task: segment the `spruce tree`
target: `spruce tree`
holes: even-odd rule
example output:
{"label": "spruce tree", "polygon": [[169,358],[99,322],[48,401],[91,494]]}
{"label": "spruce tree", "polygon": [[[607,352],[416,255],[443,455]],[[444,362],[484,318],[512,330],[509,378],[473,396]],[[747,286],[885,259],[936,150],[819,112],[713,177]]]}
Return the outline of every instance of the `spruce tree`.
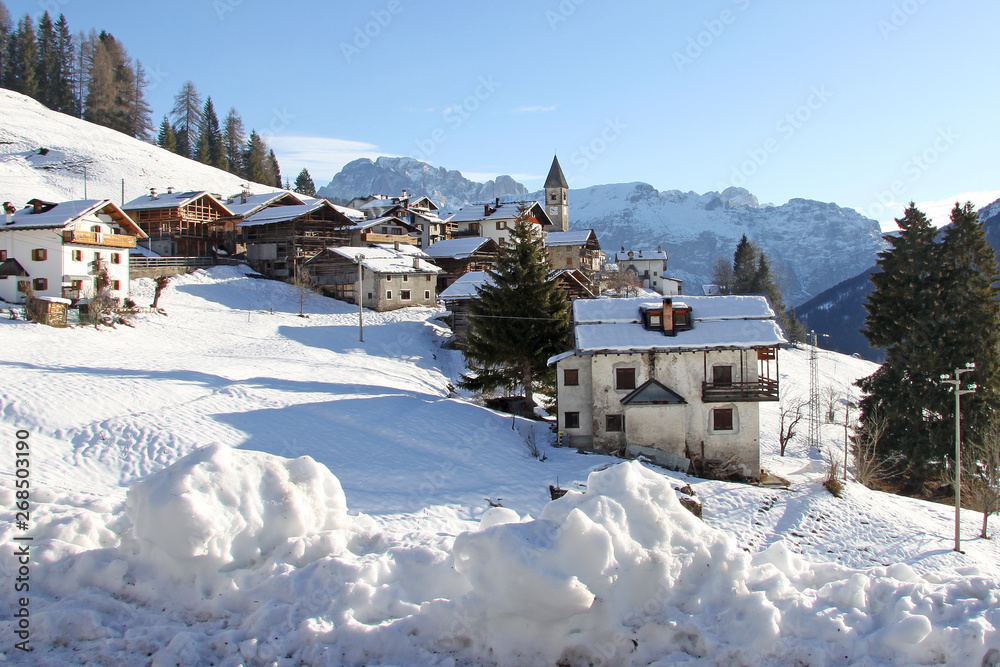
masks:
{"label": "spruce tree", "polygon": [[296,178],[294,185],[294,191],[298,193],[312,197],[316,196],[316,187],[307,169],[303,168]]}
{"label": "spruce tree", "polygon": [[935,243],[936,231],[924,214],[911,203],[896,222],[902,232],[888,238],[891,247],[879,254],[877,264],[881,271],[872,275],[874,287],[865,306],[868,312],[863,332],[871,346],[885,348],[886,360],[876,373],[857,382],[866,394],[860,404],[862,425],[874,429],[876,423],[883,422],[882,437],[877,446],[876,455],[885,458],[895,454],[905,455],[914,484],[920,484],[931,471],[933,432],[942,416],[928,413],[923,409],[931,404],[941,405],[934,396],[946,393],[939,381],[940,365],[935,359],[936,342],[941,333],[938,318],[941,282],[936,272],[940,252]]}
{"label": "spruce tree", "polygon": [[252,182],[264,184],[266,183],[265,163],[267,159],[267,155],[265,145],[262,139],[255,131],[251,131],[251,135],[247,142],[242,158],[243,170],[243,176]]}
{"label": "spruce tree", "polygon": [[282,183],[280,170],[276,156],[273,149],[268,149],[268,155],[265,164],[265,172],[268,179],[267,184],[280,188],[282,187]]}
{"label": "spruce tree", "polygon": [[555,280],[549,275],[547,254],[535,224],[529,221],[529,211],[522,209],[515,220],[509,242],[502,245],[496,268],[488,272],[490,281],[478,289],[478,298],[470,307],[470,328],[467,341],[466,357],[471,373],[463,377],[462,386],[473,391],[511,390],[518,385],[523,389],[528,411],[532,410],[535,385],[538,381],[551,385],[553,376],[546,364],[548,358],[566,349],[570,329],[568,301]]}
{"label": "spruce tree", "polygon": [[37,47],[34,28],[31,18],[26,14],[19,22],[17,28],[9,40],[8,51],[8,64],[5,75],[5,87],[37,99],[39,89],[37,71]]}
{"label": "spruce tree", "polygon": [[758,275],[758,255],[757,248],[751,243],[744,234],[738,244],[734,254],[733,263],[733,277],[732,294],[747,294],[756,292],[755,285]]}
{"label": "spruce tree", "polygon": [[73,39],[64,15],[60,15],[56,25],[57,71],[48,75],[55,80],[52,84],[54,109],[69,114],[77,115],[80,104],[74,83],[75,71],[75,51]]}
{"label": "spruce tree", "polygon": [[176,137],[177,147],[177,153],[191,159],[196,148],[203,115],[201,98],[192,81],[185,81],[175,98],[171,114],[174,122],[173,126]]}
{"label": "spruce tree", "polygon": [[39,75],[38,101],[51,109],[56,108],[59,63],[58,42],[55,26],[46,10],[39,20],[37,35],[37,65],[36,70]]}
{"label": "spruce tree", "polygon": [[13,29],[9,12],[4,3],[0,0],[0,85],[6,86],[9,57],[8,50],[11,36]]}
{"label": "spruce tree", "polygon": [[170,151],[176,153],[177,148],[176,143],[176,137],[168,118],[164,116],[159,129],[159,133],[157,139],[157,145],[162,148]]}
{"label": "spruce tree", "polygon": [[235,108],[231,108],[224,122],[222,133],[223,150],[228,166],[228,170],[232,173],[245,177],[243,165],[243,152],[247,143],[247,138],[242,120]]}

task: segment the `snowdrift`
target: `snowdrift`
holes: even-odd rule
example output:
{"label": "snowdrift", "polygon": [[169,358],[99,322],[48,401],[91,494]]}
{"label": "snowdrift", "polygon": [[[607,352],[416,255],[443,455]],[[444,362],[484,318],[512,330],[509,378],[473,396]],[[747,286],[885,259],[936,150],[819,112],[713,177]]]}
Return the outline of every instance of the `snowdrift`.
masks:
{"label": "snowdrift", "polygon": [[460,533],[449,547],[438,549],[397,543],[365,515],[349,515],[340,482],[329,469],[306,456],[294,459],[214,445],[195,452],[131,487],[118,515],[121,544],[50,563],[43,580],[63,596],[37,613],[39,647],[69,645],[89,662],[149,653],[153,664],[422,664],[581,665],[710,664],[727,665],[982,664],[1000,644],[1000,586],[971,570],[960,575],[920,577],[906,564],[866,571],[807,563],[780,544],[751,557],[727,534],[709,527],[681,507],[669,480],[635,462],[620,463],[590,474],[586,492],[569,494],[546,505],[538,519],[523,519],[504,507],[485,513],[478,530]]}

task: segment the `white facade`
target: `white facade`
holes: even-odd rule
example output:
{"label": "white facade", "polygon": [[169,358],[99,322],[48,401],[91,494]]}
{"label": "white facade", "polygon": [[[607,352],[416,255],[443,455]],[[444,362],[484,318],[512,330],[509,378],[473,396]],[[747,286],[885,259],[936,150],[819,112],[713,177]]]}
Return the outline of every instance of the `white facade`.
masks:
{"label": "white facade", "polygon": [[565,444],[584,449],[620,455],[645,455],[665,465],[684,467],[691,457],[725,461],[736,456],[752,478],[759,474],[759,402],[778,400],[777,347],[788,341],[765,297],[686,297],[658,301],[641,298],[578,300],[574,302],[575,349],[549,360],[557,369],[558,424]]}
{"label": "white facade", "polygon": [[640,281],[642,287],[665,295],[679,294],[680,281],[666,277],[665,273],[667,268],[667,253],[659,249],[654,251],[619,251],[615,257],[615,262],[620,269],[634,271]]}
{"label": "white facade", "polygon": [[[0,298],[7,302],[21,303],[25,301],[26,286],[30,285],[37,296],[62,297],[78,300],[95,296],[95,259],[100,259],[109,272],[111,297],[122,300],[129,296],[129,245],[125,232],[140,233],[137,229],[124,229],[107,214],[94,211],[83,214],[65,225],[46,228],[30,228],[33,221],[31,213],[18,213],[13,223],[0,228],[0,258],[17,262],[27,275],[23,276],[12,275],[0,278]],[[134,235],[130,244],[134,247]]]}

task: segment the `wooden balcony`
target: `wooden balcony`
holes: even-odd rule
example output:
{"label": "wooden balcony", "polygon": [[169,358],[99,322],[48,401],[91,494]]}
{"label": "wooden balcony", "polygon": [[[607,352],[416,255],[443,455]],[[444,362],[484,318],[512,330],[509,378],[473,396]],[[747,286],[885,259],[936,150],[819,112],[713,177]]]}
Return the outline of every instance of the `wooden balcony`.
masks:
{"label": "wooden balcony", "polygon": [[418,239],[407,235],[382,234],[371,232],[366,232],[362,234],[362,241],[374,243],[392,243],[397,242],[414,245],[418,244]]}
{"label": "wooden balcony", "polygon": [[63,233],[63,242],[106,247],[123,248],[136,248],[136,237],[122,234],[108,234],[93,232],[74,230],[65,230]]}
{"label": "wooden balcony", "polygon": [[752,382],[714,383],[710,382],[703,383],[702,401],[706,403],[733,402],[752,402],[779,401],[779,385],[778,380],[764,379]]}

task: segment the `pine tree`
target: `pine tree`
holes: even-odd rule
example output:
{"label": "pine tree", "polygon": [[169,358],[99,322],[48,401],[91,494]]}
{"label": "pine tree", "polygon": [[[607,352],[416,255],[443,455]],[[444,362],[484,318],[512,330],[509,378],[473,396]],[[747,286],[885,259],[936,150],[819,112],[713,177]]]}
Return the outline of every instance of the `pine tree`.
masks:
{"label": "pine tree", "polygon": [[56,50],[57,68],[55,72],[48,75],[54,79],[52,84],[54,109],[64,113],[76,115],[80,105],[74,84],[75,70],[75,50],[72,36],[64,15],[60,15],[56,25]]}
{"label": "pine tree", "polygon": [[212,100],[210,95],[206,101],[202,114],[202,121],[200,131],[198,148],[195,158],[199,161],[221,169],[228,169],[228,164],[222,134]]}
{"label": "pine tree", "polygon": [[267,183],[281,189],[282,185],[280,170],[276,156],[273,149],[269,149],[268,156],[265,165],[265,172],[268,179]]}
{"label": "pine tree", "polygon": [[316,187],[307,169],[304,167],[295,180],[294,189],[295,192],[312,197],[316,196]]}
{"label": "pine tree", "polygon": [[160,147],[175,153],[177,149],[176,142],[176,137],[173,131],[173,129],[167,117],[164,116],[160,126],[159,133],[157,139],[157,145]]}
{"label": "pine tree", "polygon": [[173,126],[176,137],[178,154],[191,158],[197,146],[198,134],[202,121],[202,101],[192,81],[186,81],[176,96],[171,113],[174,122]]}
{"label": "pine tree", "polygon": [[751,244],[744,233],[734,253],[733,266],[733,277],[732,294],[754,294],[758,271],[758,255],[757,248]]}
{"label": "pine tree", "polygon": [[230,172],[245,177],[243,166],[243,153],[247,140],[243,122],[235,108],[231,108],[224,122],[222,133],[223,150]]}
{"label": "pine tree", "polygon": [[477,290],[479,298],[470,307],[470,327],[466,357],[472,374],[463,377],[462,386],[473,391],[509,390],[519,385],[523,388],[528,411],[533,408],[534,385],[540,380],[551,384],[552,374],[546,365],[547,359],[566,348],[569,331],[569,305],[563,292],[549,275],[547,254],[527,211],[522,209],[515,220],[509,243],[503,244],[495,269],[488,272],[491,281]]}
{"label": "pine tree", "polygon": [[251,131],[251,135],[247,142],[242,158],[243,170],[243,176],[252,182],[264,184],[266,180],[265,163],[267,159],[267,154],[264,142],[255,131]]}
{"label": "pine tree", "polygon": [[796,343],[805,343],[807,338],[807,332],[801,320],[798,318],[794,307],[789,307],[785,312],[782,321],[791,342]]}
{"label": "pine tree", "polygon": [[4,3],[0,0],[0,85],[6,85],[9,56],[8,53],[10,38],[13,31],[10,14]]}
{"label": "pine tree", "polygon": [[868,314],[863,332],[871,345],[886,349],[886,361],[876,372],[857,383],[866,394],[860,403],[862,425],[874,426],[875,422],[884,422],[883,435],[876,447],[876,455],[886,458],[894,454],[905,454],[914,480],[919,484],[930,472],[932,432],[939,417],[923,411],[928,402],[939,404],[932,396],[945,393],[939,382],[940,372],[935,371],[935,342],[941,333],[938,321],[941,283],[936,271],[940,250],[935,243],[936,231],[924,214],[911,203],[896,222],[902,232],[888,238],[891,248],[879,254],[877,264],[881,271],[872,275],[874,286],[866,304]]}
{"label": "pine tree", "polygon": [[34,98],[38,98],[37,55],[37,47],[34,29],[30,16],[26,14],[19,22],[17,28],[9,40],[8,51],[8,65],[5,75],[5,87]]}
{"label": "pine tree", "polygon": [[46,10],[39,20],[37,35],[37,63],[36,70],[39,74],[38,101],[51,109],[55,108],[58,92],[55,88],[58,82],[59,57],[58,50],[58,41],[55,27],[48,12]]}

